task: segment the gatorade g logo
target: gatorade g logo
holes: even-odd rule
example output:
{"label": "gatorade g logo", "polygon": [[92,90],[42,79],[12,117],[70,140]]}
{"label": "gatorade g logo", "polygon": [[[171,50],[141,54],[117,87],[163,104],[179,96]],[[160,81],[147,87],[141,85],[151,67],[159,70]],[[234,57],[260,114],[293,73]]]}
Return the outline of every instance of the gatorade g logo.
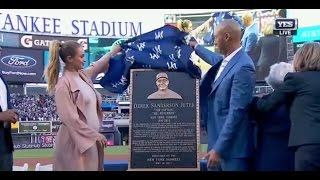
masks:
{"label": "gatorade g logo", "polygon": [[78,42],[78,43],[82,45],[82,46],[85,51],[88,50],[88,44],[87,39],[80,39],[76,41]]}
{"label": "gatorade g logo", "polygon": [[21,37],[20,41],[22,46],[26,47],[27,48],[31,48],[33,45],[32,36],[30,35],[25,35]]}

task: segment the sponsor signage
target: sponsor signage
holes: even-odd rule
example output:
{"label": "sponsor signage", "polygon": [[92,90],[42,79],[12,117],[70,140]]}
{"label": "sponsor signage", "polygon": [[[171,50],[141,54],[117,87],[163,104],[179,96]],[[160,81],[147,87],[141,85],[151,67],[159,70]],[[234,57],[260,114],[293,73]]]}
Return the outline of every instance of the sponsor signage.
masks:
{"label": "sponsor signage", "polygon": [[61,121],[52,121],[52,126],[51,127],[52,131],[51,129],[52,133],[57,133],[60,127],[61,123]]}
{"label": "sponsor signage", "polygon": [[31,145],[31,134],[12,134],[12,140],[14,145],[14,149],[24,149],[33,148],[35,147]]}
{"label": "sponsor signage", "polygon": [[40,148],[53,148],[55,143],[55,140],[56,136],[51,134],[48,134],[38,133],[36,134],[31,134],[31,136],[30,143],[33,144],[37,145],[39,147],[40,145]]}
{"label": "sponsor signage", "polygon": [[287,36],[296,35],[297,33],[298,25],[298,21],[297,19],[281,18],[277,18],[276,20],[275,18],[274,24],[273,33],[277,35],[283,36]]}
{"label": "sponsor signage", "polygon": [[51,122],[40,122],[36,121],[34,122],[20,122],[19,129],[19,133],[51,133]]}
{"label": "sponsor signage", "polygon": [[13,134],[12,136],[14,147],[14,149],[30,149],[49,148],[53,148],[55,144],[55,135],[47,134],[32,134],[28,133],[30,134]]}
{"label": "sponsor signage", "polygon": [[320,25],[316,25],[318,26],[314,26],[302,27],[298,28],[296,36],[293,36],[293,41],[294,43],[301,42],[315,41],[319,41],[320,39]]}
{"label": "sponsor signage", "polygon": [[281,18],[277,18],[276,20],[275,18],[274,26],[274,30],[297,30],[298,26],[298,21],[297,19]]}
{"label": "sponsor signage", "polygon": [[0,71],[7,81],[14,82],[41,82],[41,80],[43,73],[43,52],[39,50],[24,49],[12,48],[2,48],[2,52],[0,56]]}
{"label": "sponsor signage", "polygon": [[32,35],[20,34],[19,39],[19,47],[25,48],[38,49],[48,50],[49,48],[50,42],[53,40],[58,40],[62,42],[69,41],[67,40],[72,40],[77,42],[81,44],[84,50],[87,51],[88,49],[88,38],[82,37],[73,37],[55,36],[36,35]]}
{"label": "sponsor signage", "polygon": [[0,46],[13,47],[19,47],[19,36],[18,34],[12,33],[0,32]]}
{"label": "sponsor signage", "polygon": [[102,126],[100,131],[103,132],[114,132],[114,127],[115,129],[114,125],[114,121],[102,121]]}

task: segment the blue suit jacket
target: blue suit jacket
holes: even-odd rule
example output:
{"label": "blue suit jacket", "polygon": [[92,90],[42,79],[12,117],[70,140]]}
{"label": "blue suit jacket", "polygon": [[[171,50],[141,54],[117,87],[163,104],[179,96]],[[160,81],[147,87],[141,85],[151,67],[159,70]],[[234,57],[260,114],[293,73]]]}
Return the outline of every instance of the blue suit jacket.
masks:
{"label": "blue suit jacket", "polygon": [[245,52],[247,52],[250,57],[253,57],[254,55],[254,49],[257,43],[258,39],[258,34],[259,32],[258,27],[256,23],[254,23],[250,28],[246,29],[243,35],[241,40],[242,46],[245,50]]}
{"label": "blue suit jacket", "polygon": [[250,57],[241,49],[229,62],[222,72],[218,79],[213,83],[212,83],[222,61],[222,56],[219,55],[207,49],[202,46],[198,45],[195,50],[196,54],[201,58],[213,66],[212,67],[205,76],[200,87],[200,101],[202,117],[202,124],[207,127],[208,145],[208,151],[213,149],[219,153],[222,158],[244,158],[250,156],[253,150],[253,127],[248,118],[248,106],[252,99],[255,83],[255,71],[253,63]]}

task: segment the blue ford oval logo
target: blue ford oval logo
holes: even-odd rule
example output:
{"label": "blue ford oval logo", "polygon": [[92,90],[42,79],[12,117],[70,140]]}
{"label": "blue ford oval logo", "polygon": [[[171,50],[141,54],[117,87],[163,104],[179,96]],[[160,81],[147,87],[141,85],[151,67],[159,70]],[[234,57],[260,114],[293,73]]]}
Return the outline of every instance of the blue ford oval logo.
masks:
{"label": "blue ford oval logo", "polygon": [[30,57],[21,55],[8,55],[10,56],[6,56],[1,59],[1,62],[6,65],[12,67],[25,68],[35,66],[37,62],[36,61],[36,60]]}

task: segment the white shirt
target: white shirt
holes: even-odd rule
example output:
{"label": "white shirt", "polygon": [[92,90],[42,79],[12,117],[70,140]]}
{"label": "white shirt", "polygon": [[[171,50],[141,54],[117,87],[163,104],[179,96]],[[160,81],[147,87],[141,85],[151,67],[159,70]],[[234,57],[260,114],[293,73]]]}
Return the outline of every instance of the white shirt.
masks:
{"label": "white shirt", "polygon": [[241,47],[237,49],[225,58],[222,62],[217,73],[215,77],[215,81],[214,79],[215,82],[221,74],[224,69],[227,65],[228,63],[234,56],[242,47]]}
{"label": "white shirt", "polygon": [[5,85],[2,79],[0,77],[0,104],[2,111],[6,111],[7,109],[7,90]]}

